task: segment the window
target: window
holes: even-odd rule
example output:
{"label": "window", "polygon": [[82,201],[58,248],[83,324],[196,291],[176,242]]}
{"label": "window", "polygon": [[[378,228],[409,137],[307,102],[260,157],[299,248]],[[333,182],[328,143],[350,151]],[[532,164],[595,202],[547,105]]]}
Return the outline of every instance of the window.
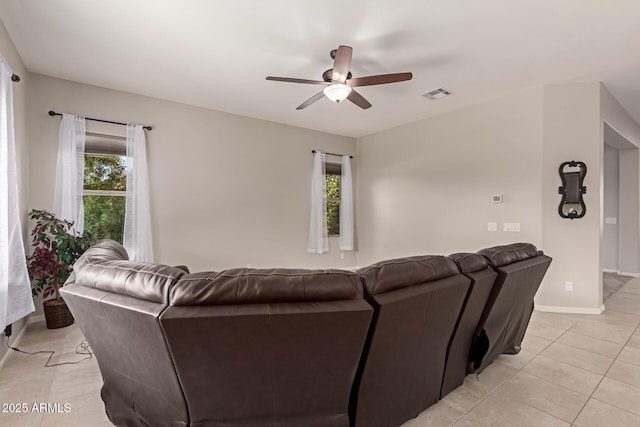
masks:
{"label": "window", "polygon": [[326,179],[325,177],[326,189],[327,225],[327,234],[335,236],[340,234],[340,199],[341,177],[341,164],[327,163],[326,162],[325,167]]}
{"label": "window", "polygon": [[84,228],[96,239],[110,239],[123,243],[123,238],[126,196],[126,172],[125,143],[123,138],[86,133],[83,203],[84,205]]}

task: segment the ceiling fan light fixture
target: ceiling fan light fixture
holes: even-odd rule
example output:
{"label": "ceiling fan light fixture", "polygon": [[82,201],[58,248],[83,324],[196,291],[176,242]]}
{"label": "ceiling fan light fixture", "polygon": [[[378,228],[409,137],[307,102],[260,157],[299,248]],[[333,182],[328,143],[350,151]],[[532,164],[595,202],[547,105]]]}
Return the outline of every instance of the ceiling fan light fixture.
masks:
{"label": "ceiling fan light fixture", "polygon": [[336,83],[330,85],[326,87],[323,91],[326,97],[333,101],[337,103],[345,99],[351,94],[352,88],[346,84],[340,83]]}

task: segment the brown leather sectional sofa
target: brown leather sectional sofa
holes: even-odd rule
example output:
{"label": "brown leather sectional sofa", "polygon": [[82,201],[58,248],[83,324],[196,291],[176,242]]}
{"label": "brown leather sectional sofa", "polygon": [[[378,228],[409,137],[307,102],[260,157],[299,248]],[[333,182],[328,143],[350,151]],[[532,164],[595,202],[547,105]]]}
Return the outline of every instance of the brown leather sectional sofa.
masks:
{"label": "brown leather sectional sofa", "polygon": [[383,261],[355,272],[338,270],[238,269],[190,274],[185,269],[129,261],[125,250],[115,241],[100,241],[79,259],[62,293],[96,355],[103,378],[102,396],[110,421],[119,426],[164,426],[393,427],[409,420],[461,384],[467,372],[484,370],[500,353],[517,354],[533,309],[533,298],[551,260],[527,243],[486,249],[476,254],[456,254],[449,256],[419,256]]}

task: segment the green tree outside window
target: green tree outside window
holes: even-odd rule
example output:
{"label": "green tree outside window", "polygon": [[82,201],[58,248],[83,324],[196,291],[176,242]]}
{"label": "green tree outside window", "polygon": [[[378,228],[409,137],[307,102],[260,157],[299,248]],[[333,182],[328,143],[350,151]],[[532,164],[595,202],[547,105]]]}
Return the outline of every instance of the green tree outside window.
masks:
{"label": "green tree outside window", "polygon": [[94,239],[111,239],[122,243],[124,226],[126,178],[126,159],[122,156],[85,154],[84,193],[83,198],[84,206],[85,230],[91,234]]}
{"label": "green tree outside window", "polygon": [[340,198],[341,174],[326,173],[326,177],[327,213],[327,235],[340,235],[340,221],[339,217],[340,203]]}

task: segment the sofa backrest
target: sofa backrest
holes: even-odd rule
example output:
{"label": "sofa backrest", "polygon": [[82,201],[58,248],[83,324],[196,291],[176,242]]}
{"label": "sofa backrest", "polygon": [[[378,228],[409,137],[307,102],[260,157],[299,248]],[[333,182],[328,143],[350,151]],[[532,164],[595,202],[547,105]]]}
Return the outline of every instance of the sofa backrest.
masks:
{"label": "sofa backrest", "polygon": [[158,319],[167,306],[170,288],[183,275],[184,271],[161,265],[128,261],[126,252],[121,245],[113,241],[101,241],[88,250],[74,265],[74,272],[61,291],[64,298],[96,356],[104,382],[102,395],[107,413],[112,422],[117,425],[187,425],[189,420],[186,405]]}
{"label": "sofa backrest", "polygon": [[355,375],[374,309],[364,300],[362,287],[355,273],[337,270],[235,269],[218,272],[186,274],[173,288],[169,307],[160,319],[188,403],[191,425],[296,426],[349,426],[348,405]]}
{"label": "sofa backrest", "polygon": [[498,276],[494,285],[476,332],[477,336],[483,329],[488,337],[489,347],[477,372],[481,372],[497,357],[501,354],[516,354],[520,351],[520,347],[534,307],[534,297],[550,264],[552,259],[536,249],[534,245],[526,243],[517,243],[509,245],[498,246],[481,250],[477,253],[484,256],[493,269],[497,272]]}
{"label": "sofa backrest", "polygon": [[354,408],[355,427],[390,427],[397,426],[414,417],[438,400],[445,364],[447,348],[470,284],[470,279],[461,274],[453,261],[441,256],[420,256],[383,261],[357,271],[366,288],[368,300],[375,308],[374,319],[360,370]]}
{"label": "sofa backrest", "polygon": [[456,253],[448,257],[455,262],[461,273],[465,275],[471,279],[471,284],[449,345],[445,369],[440,396],[441,398],[462,384],[465,376],[469,371],[468,367],[470,351],[477,327],[497,277],[497,273],[489,267],[487,260],[480,255],[469,253]]}

